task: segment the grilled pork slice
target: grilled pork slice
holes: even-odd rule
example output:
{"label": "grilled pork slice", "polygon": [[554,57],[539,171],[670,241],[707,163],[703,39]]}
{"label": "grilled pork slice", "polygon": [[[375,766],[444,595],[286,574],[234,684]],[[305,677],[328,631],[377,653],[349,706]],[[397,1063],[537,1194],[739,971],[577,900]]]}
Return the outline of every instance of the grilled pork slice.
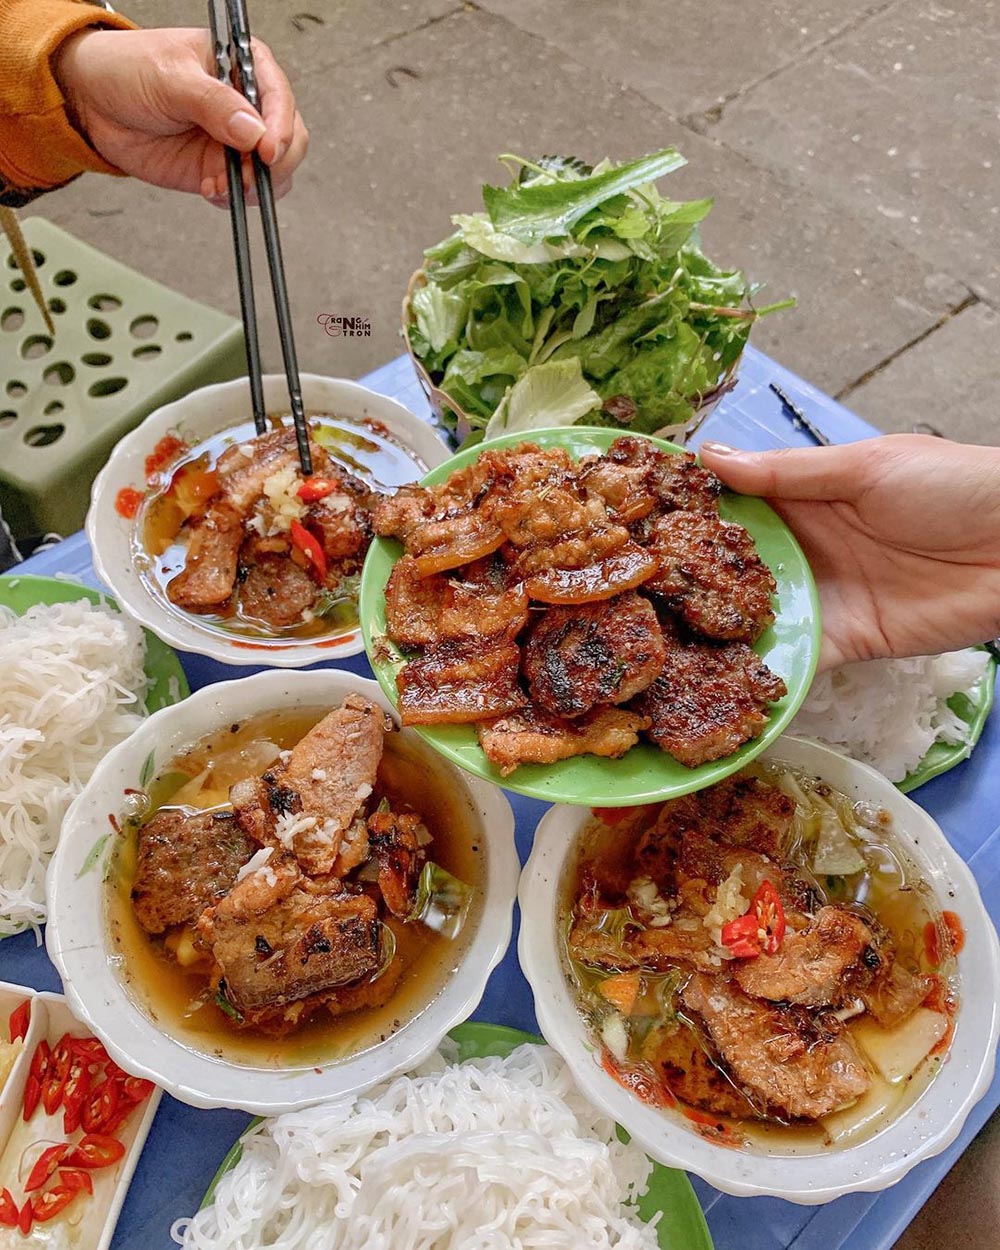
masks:
{"label": "grilled pork slice", "polygon": [[245,574],[240,593],[240,601],[244,614],[260,620],[272,629],[280,629],[301,621],[303,611],[312,605],[316,597],[317,587],[310,575],[286,554],[270,553],[251,556],[254,543],[246,543],[243,550],[242,565]]}
{"label": "grilled pork slice", "polygon": [[688,768],[726,756],[762,732],[768,722],[767,707],[786,693],[785,685],[746,644],[736,643],[721,646],[690,642],[664,629],[667,653],[661,676],[632,702],[635,710],[650,719],[649,737]]}
{"label": "grilled pork slice", "polygon": [[715,886],[726,880],[737,866],[741,869],[744,894],[751,898],[765,880],[773,885],[787,911],[811,914],[819,908],[821,901],[815,882],[806,872],[790,861],[775,860],[744,849],[735,849],[716,842],[706,834],[690,831],[684,835],[676,854],[675,883],[678,888],[690,881],[703,881]]}
{"label": "grilled pork slice", "polygon": [[661,671],[667,651],[653,606],[633,590],[609,600],[577,607],[553,607],[539,617],[531,631],[524,649],[523,667],[534,701],[548,712],[565,717],[576,717],[599,705],[624,703],[651,684]]}
{"label": "grilled pork slice", "polygon": [[376,811],[367,820],[368,845],[378,863],[378,885],[386,905],[391,913],[405,919],[412,913],[416,901],[417,885],[426,857],[420,842],[421,820],[413,813],[398,814],[391,811]]}
{"label": "grilled pork slice", "polygon": [[[290,425],[228,448],[218,459],[216,467],[223,499],[243,518],[248,517],[262,494],[264,482],[273,474],[288,468],[299,468],[295,429]],[[315,469],[328,459],[321,448],[311,443]]]}
{"label": "grilled pork slice", "polygon": [[179,808],[162,808],[139,830],[137,866],[131,894],[137,920],[148,933],[159,934],[174,926],[192,923],[233,886],[240,868],[251,858],[256,846],[229,813],[213,812],[188,813]]}
{"label": "grilled pork slice", "polygon": [[673,1095],[689,1105],[720,1115],[731,1116],[737,1119],[766,1118],[765,1112],[734,1081],[707,1052],[694,1030],[683,1025],[661,1026],[651,1032],[643,1048],[643,1054]]}
{"label": "grilled pork slice", "polygon": [[414,557],[404,556],[394,567],[386,587],[386,616],[388,636],[400,646],[418,646],[451,639],[495,637],[502,634],[512,639],[527,623],[529,603],[523,584],[508,584],[504,569],[496,569],[492,560],[479,560],[451,577],[441,574],[421,577]]}
{"label": "grilled pork slice", "polygon": [[526,703],[526,697],[518,684],[519,648],[512,643],[501,637],[482,640],[472,638],[445,641],[429,646],[419,658],[410,660],[397,676],[400,713],[404,724],[470,723],[508,713]]}
{"label": "grilled pork slice", "polygon": [[582,485],[600,495],[626,525],[638,521],[652,513],[680,509],[701,512],[717,512],[721,483],[715,475],[699,467],[691,453],[666,454],[647,440],[629,435],[619,436],[605,454],[588,462],[581,478]]}
{"label": "grilled pork slice", "polygon": [[532,704],[491,721],[478,724],[479,743],[490,762],[496,765],[502,775],[507,775],[522,763],[546,764],[587,753],[618,759],[637,743],[639,732],[649,723],[642,717],[622,708],[602,707],[572,720],[565,720],[545,713]]}
{"label": "grilled pork slice", "polygon": [[770,785],[756,778],[735,775],[703,791],[696,796],[704,815],[702,828],[726,846],[743,847],[773,858],[778,855],[787,844],[795,813],[795,801],[776,786]]}
{"label": "grilled pork slice", "polygon": [[812,1007],[840,1007],[870,983],[881,962],[874,934],[860,917],[842,908],[827,906],[822,908],[803,930],[787,933],[777,952],[738,962],[734,970],[734,980],[748,996]]}
{"label": "grilled pork slice", "polygon": [[204,913],[197,926],[219,969],[219,986],[227,1001],[242,1015],[272,1008],[373,976],[381,961],[380,929],[375,901],[364,894],[315,894],[300,887],[297,870],[280,872],[267,864],[239,882],[221,902]]}
{"label": "grilled pork slice", "polygon": [[799,1008],[780,1007],[750,998],[724,977],[696,972],[681,992],[685,1007],[699,1018],[724,1064],[741,1086],[760,1102],[777,1110],[786,1119],[817,1120],[855,1102],[867,1089],[871,1079],[851,1039],[833,1016],[813,1016]]}
{"label": "grilled pork slice", "polygon": [[583,604],[607,599],[642,584],[656,571],[656,559],[632,540],[624,527],[609,523],[587,528],[565,536],[550,544],[541,544],[521,550],[512,563],[512,575],[523,582],[530,598],[544,603],[559,604]]}
{"label": "grilled pork slice", "polygon": [[384,734],[391,725],[381,708],[359,695],[351,694],[302,738],[291,753],[286,766],[272,768],[260,778],[251,778],[234,786],[229,794],[240,825],[259,843],[292,851],[308,876],[328,874],[338,855],[343,836],[373,789],[383,749]]}
{"label": "grilled pork slice", "polygon": [[224,605],[231,597],[236,582],[239,552],[244,536],[241,515],[225,500],[215,500],[203,516],[188,525],[189,538],[184,567],[167,585],[166,592],[171,602],[188,611],[204,611]]}
{"label": "grilled pork slice", "polygon": [[328,472],[323,476],[337,484],[337,489],[310,505],[304,521],[305,526],[318,537],[328,561],[342,560],[351,557],[361,560],[371,540],[370,512],[377,504],[379,497],[362,482],[348,474]]}
{"label": "grilled pork slice", "polygon": [[670,970],[678,961],[711,970],[718,969],[720,959],[712,953],[712,939],[700,916],[679,908],[666,926],[645,929],[633,923],[608,927],[607,915],[616,909],[596,896],[580,907],[569,937],[569,947],[574,958],[584,964],[609,970],[623,971],[638,968],[654,971]]}
{"label": "grilled pork slice", "polygon": [[660,518],[652,528],[646,545],[659,562],[658,571],[647,581],[647,588],[661,595],[668,606],[679,614],[691,631],[718,641],[754,642],[775,619],[771,598],[777,587],[773,575],[757,554],[754,540],[744,527],[709,514],[679,511]]}

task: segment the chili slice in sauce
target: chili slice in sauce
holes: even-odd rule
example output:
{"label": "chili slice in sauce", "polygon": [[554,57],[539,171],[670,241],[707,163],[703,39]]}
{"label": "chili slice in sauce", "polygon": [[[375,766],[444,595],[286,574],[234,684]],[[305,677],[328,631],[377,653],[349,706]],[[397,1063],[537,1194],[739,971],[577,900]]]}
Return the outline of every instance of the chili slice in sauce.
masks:
{"label": "chili slice in sauce", "polygon": [[8,1021],[10,1043],[13,1043],[18,1040],[23,1040],[26,1036],[30,1021],[30,1000],[25,999],[11,1014]]}

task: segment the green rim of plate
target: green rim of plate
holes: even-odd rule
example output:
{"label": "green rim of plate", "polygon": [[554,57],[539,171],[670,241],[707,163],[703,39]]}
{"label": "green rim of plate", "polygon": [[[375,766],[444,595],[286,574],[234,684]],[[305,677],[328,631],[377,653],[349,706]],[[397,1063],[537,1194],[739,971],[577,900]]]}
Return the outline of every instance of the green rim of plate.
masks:
{"label": "green rim of plate", "polygon": [[[51,604],[86,599],[93,603],[104,602],[116,610],[120,610],[114,599],[109,595],[72,581],[12,571],[0,577],[0,604],[20,615],[35,604]],[[145,701],[146,709],[150,714],[187,697],[190,692],[185,673],[175,652],[149,630],[144,630],[146,645],[146,659],[144,667],[149,680]]]}
{"label": "green rim of plate", "polygon": [[[472,725],[415,726],[416,733],[453,763],[493,784],[543,800],[590,806],[630,806],[677,797],[713,784],[749,763],[783,732],[806,697],[817,667],[821,632],[820,606],[813,577],[803,552],[788,527],[762,499],[725,492],[719,504],[722,517],[744,524],[778,583],[776,620],[753,648],[786,683],[789,693],[774,705],[765,732],[727,757],[690,769],[649,743],[640,743],[619,760],[584,755],[549,765],[522,765],[506,778],[486,760]],[[363,568],[359,604],[362,633],[368,658],[383,691],[398,706],[395,676],[402,663],[399,651],[386,639],[385,586],[402,549],[397,541],[378,537],[371,545]],[[454,471],[472,463],[484,451],[529,441],[544,447],[562,446],[575,458],[605,450],[622,433],[618,430],[575,426],[510,434],[465,450],[424,476],[420,485],[438,485]],[[654,445],[667,452],[681,452],[685,449],[653,437]]]}
{"label": "green rim of plate", "polygon": [[[660,1250],[713,1250],[713,1244],[702,1209],[686,1174],[654,1162],[647,1192],[639,1203],[639,1214],[648,1222],[658,1211],[663,1213],[656,1229]],[[541,1037],[506,1026],[469,1021],[454,1028],[448,1035],[457,1043],[460,1061],[491,1056],[505,1058],[518,1046],[525,1043],[545,1044]],[[220,1180],[241,1159],[243,1138],[263,1121],[258,1116],[227,1154],[210,1184],[199,1209],[203,1209],[211,1203]]]}
{"label": "green rim of plate", "polygon": [[948,707],[969,726],[969,742],[962,744],[934,743],[919,765],[896,785],[904,793],[908,793],[951,769],[968,758],[980,737],[994,702],[998,663],[991,654],[987,669],[970,694],[958,693],[948,700]]}

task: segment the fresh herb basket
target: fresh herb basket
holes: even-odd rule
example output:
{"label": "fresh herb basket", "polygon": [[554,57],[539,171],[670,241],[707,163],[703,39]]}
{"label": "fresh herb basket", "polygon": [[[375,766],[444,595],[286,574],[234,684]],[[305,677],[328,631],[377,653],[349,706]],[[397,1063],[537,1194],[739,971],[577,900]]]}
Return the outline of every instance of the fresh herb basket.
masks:
{"label": "fresh herb basket", "polygon": [[455,233],[425,253],[425,263],[411,278],[402,307],[403,335],[422,387],[444,427],[468,442],[513,431],[585,422],[688,439],[735,382],[740,357],[755,319],[794,301],[759,309],[752,304],[756,290],[739,271],[722,271],[702,254],[697,228],[713,201],[674,202],[659,196],[653,181],[685,163],[677,151],[667,149],[628,164],[588,166],[574,159],[546,157],[537,163],[506,155],[500,159],[516,167],[508,188],[483,187],[486,212],[454,215]]}

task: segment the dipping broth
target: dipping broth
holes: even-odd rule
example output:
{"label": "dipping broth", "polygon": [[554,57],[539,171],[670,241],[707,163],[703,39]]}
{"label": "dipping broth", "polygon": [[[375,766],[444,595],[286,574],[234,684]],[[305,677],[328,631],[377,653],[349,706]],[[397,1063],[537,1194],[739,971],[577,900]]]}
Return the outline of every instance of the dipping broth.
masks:
{"label": "dipping broth", "polygon": [[[235,445],[248,445],[257,435],[251,420],[182,450],[151,475],[150,488],[139,506],[132,547],[136,567],[152,595],[175,611],[186,611],[168,595],[168,585],[185,567],[189,530],[178,526],[185,511],[201,504],[199,494],[222,454]],[[277,626],[254,615],[241,598],[239,587],[226,604],[188,614],[206,625],[262,645],[279,640],[281,644],[341,638],[357,629],[357,595],[364,550],[356,558],[340,562],[342,575],[318,592],[314,603],[294,622]],[[341,470],[378,496],[390,494],[403,484],[417,480],[426,470],[426,465],[411,451],[401,445],[382,422],[373,419],[357,422],[327,414],[309,414],[311,438],[330,458],[334,470]],[[290,426],[289,414],[270,414],[268,420],[273,431]],[[186,493],[193,496],[179,513],[178,498],[184,501]]]}
{"label": "dipping broth", "polygon": [[146,932],[137,920],[131,895],[137,864],[139,826],[159,811],[179,807],[184,811],[227,810],[230,785],[261,772],[280,750],[290,750],[330,709],[295,710],[267,714],[221,730],[177,756],[149,787],[148,816],[126,822],[110,871],[107,904],[113,957],[131,998],[165,1033],[193,1049],[235,1063],[264,1068],[310,1067],[368,1050],[400,1029],[432,1003],[462,961],[481,914],[486,876],[486,849],[480,820],[452,771],[415,737],[387,733],[373,796],[418,813],[432,839],[426,855],[472,891],[459,933],[450,938],[422,923],[386,916],[382,921],[391,931],[403,971],[387,1003],[332,1017],[323,1007],[286,1037],[261,1036],[239,1026],[221,1009],[207,985],[205,964],[183,967],[174,954],[191,936],[175,929],[157,937]]}
{"label": "dipping broth", "polygon": [[[717,786],[668,805],[595,814],[568,866],[561,888],[563,959],[581,1014],[592,1032],[606,1071],[643,1100],[685,1118],[701,1135],[720,1144],[775,1155],[812,1154],[856,1144],[876,1134],[917,1098],[933,1078],[950,1043],[958,1001],[956,954],[963,942],[960,920],[941,908],[917,867],[895,838],[889,812],[847,798],[823,783],[777,763],[757,763]],[[750,885],[777,872],[750,854],[759,815],[721,796],[752,778],[794,804],[794,814],[766,859],[789,865],[787,885],[778,884],[788,913],[784,936],[771,955],[774,923],[740,920],[753,911],[753,889],[728,874],[742,854]],[[784,1080],[738,1066],[752,1056],[753,1031],[772,1008],[774,1032],[755,1053],[775,1045],[783,1063],[796,1063],[797,1032],[806,1040],[802,1052],[849,1059],[858,1069],[853,1087],[845,1086],[844,1105],[822,1108],[824,1080],[803,1081],[802,1100],[824,1114],[808,1118],[767,1103]],[[832,987],[795,964],[803,939],[781,949],[825,908],[832,932],[849,940],[851,925],[860,924],[876,938],[838,971],[842,984]],[[671,818],[670,809],[686,812],[687,839],[700,844],[686,853],[648,833],[658,823],[684,837],[685,820]],[[715,842],[728,820],[749,839],[741,848]],[[781,981],[766,1000],[758,995],[782,973],[797,1001],[777,1001]],[[718,865],[715,884],[693,875],[700,855],[709,872]],[[749,1013],[726,1026],[724,1003]],[[889,977],[899,977],[897,997],[885,990]],[[768,962],[762,979],[750,967],[759,959]],[[829,951],[813,951],[816,968]]]}

